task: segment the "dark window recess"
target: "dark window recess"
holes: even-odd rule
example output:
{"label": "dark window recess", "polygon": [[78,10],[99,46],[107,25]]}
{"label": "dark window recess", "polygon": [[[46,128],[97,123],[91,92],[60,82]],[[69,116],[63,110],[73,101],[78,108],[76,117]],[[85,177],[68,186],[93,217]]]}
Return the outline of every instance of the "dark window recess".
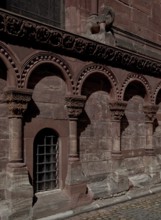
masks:
{"label": "dark window recess", "polygon": [[54,26],[61,27],[62,23],[63,5],[63,0],[26,0],[2,0],[2,3],[0,3],[0,7],[24,16],[40,21]]}
{"label": "dark window recess", "polygon": [[59,154],[58,147],[58,136],[55,134],[51,134],[51,133],[51,129],[48,135],[47,133],[48,128],[44,133],[40,132],[40,133],[37,137],[35,143],[35,158],[34,156],[35,161],[34,174],[34,184],[35,192],[47,191],[50,190],[58,188],[58,158]]}

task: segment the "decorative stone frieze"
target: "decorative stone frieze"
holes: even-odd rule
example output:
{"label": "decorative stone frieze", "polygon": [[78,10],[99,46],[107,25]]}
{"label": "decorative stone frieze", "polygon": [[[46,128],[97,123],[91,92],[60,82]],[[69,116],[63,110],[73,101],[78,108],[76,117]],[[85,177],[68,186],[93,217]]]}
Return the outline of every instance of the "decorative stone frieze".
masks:
{"label": "decorative stone frieze", "polygon": [[142,55],[133,53],[125,50],[99,43],[89,39],[75,35],[59,29],[30,20],[32,19],[27,19],[18,15],[12,14],[1,9],[0,10],[0,39],[6,42],[10,39],[10,43],[12,41],[18,45],[24,45],[28,44],[34,48],[38,46],[51,51],[57,51],[62,52],[65,54],[74,56],[80,59],[84,59],[86,57],[91,60],[96,60],[102,63],[105,63],[109,65],[115,66],[140,73],[149,73],[154,76],[160,76],[161,72],[161,62],[153,60],[147,56]]}
{"label": "decorative stone frieze", "polygon": [[143,109],[145,116],[146,122],[153,122],[156,116],[156,112],[157,112],[159,107],[156,105],[145,105],[143,108]]}
{"label": "decorative stone frieze", "polygon": [[111,112],[111,116],[113,121],[121,121],[119,120],[123,117],[125,109],[126,109],[127,103],[128,102],[123,102],[123,101],[121,102],[111,102],[109,103],[109,107]]}
{"label": "decorative stone frieze", "polygon": [[27,108],[27,106],[29,102],[31,99],[32,94],[31,90],[21,90],[9,89],[5,91],[6,101],[8,103],[9,117],[21,117]]}
{"label": "decorative stone frieze", "polygon": [[83,109],[85,104],[86,98],[85,96],[69,96],[65,98],[66,103],[65,107],[66,106],[68,113],[69,118],[73,118],[77,119],[82,112]]}

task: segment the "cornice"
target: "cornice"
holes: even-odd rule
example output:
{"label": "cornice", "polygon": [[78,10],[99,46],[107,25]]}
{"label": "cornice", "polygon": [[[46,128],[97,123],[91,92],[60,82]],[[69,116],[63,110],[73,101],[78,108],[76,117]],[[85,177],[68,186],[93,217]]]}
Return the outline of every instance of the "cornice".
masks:
{"label": "cornice", "polygon": [[161,60],[153,59],[143,55],[131,52],[127,50],[114,47],[99,43],[88,39],[65,31],[33,20],[11,13],[1,9],[0,12],[0,40],[8,43],[41,49],[49,51],[53,51],[57,53],[75,57],[82,60],[90,60],[94,62],[101,63],[112,66],[125,69],[133,72],[142,73],[153,76],[157,77],[161,77]]}

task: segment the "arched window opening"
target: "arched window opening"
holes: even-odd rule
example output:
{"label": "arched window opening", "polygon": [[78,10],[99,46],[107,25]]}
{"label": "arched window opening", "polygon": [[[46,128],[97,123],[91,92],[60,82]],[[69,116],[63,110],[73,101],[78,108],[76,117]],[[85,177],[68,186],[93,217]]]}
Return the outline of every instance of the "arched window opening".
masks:
{"label": "arched window opening", "polygon": [[161,102],[161,90],[159,90],[159,91],[156,98],[156,105],[160,104]]}
{"label": "arched window opening", "polygon": [[37,135],[34,142],[34,190],[35,192],[39,192],[51,190],[58,188],[59,182],[58,176],[59,170],[58,166],[59,160],[59,154],[58,137],[57,133],[51,129],[46,128],[46,129],[41,130]]}
{"label": "arched window opening", "polygon": [[93,93],[99,91],[104,91],[108,93],[110,93],[112,89],[111,83],[110,83],[104,75],[98,73],[94,73],[88,77],[84,83],[82,87],[82,95],[84,95],[88,97]]}
{"label": "arched window opening", "polygon": [[144,99],[146,99],[147,93],[145,89],[145,88],[141,82],[137,81],[134,81],[130,83],[127,87],[124,94],[124,99],[125,101],[129,101],[133,96],[139,96],[143,98]]}

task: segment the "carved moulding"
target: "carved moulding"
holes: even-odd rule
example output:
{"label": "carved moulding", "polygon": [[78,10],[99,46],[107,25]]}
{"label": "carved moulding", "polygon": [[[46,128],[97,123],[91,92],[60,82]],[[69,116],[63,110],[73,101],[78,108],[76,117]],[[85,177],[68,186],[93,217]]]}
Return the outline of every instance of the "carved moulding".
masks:
{"label": "carved moulding", "polygon": [[18,82],[20,78],[20,74],[19,69],[15,61],[14,62],[15,57],[14,59],[13,56],[7,47],[0,42],[0,55],[1,53],[3,57],[4,56],[9,63],[10,65],[13,69],[15,73],[16,78],[17,76],[17,80]]}
{"label": "carved moulding", "polygon": [[0,12],[0,39],[12,43],[19,45],[28,46],[35,48],[39,48],[77,57],[84,60],[91,60],[103,63],[136,72],[140,73],[147,74],[159,77],[161,73],[161,62],[142,55],[133,53],[126,50],[120,49],[116,47],[112,47],[81,37],[47,25],[44,25],[38,22],[33,21],[30,19],[26,19],[23,17],[14,15],[1,9]]}
{"label": "carved moulding", "polygon": [[8,104],[9,116],[10,117],[22,117],[24,112],[26,111],[27,107],[28,104],[31,99],[32,95],[32,90],[23,90],[13,89],[9,89],[5,91],[6,103]]}
{"label": "carved moulding", "polygon": [[69,119],[77,119],[82,112],[83,109],[85,104],[86,98],[85,96],[68,96],[66,97],[65,98],[65,107],[67,108]]}
{"label": "carved moulding", "polygon": [[120,121],[123,116],[124,115],[127,104],[127,102],[123,101],[114,101],[109,103],[109,107],[111,112],[111,117],[113,121]]}
{"label": "carved moulding", "polygon": [[35,66],[45,62],[51,62],[54,66],[54,64],[60,66],[60,67],[65,75],[64,77],[70,79],[67,81],[70,81],[70,85],[74,90],[74,86],[73,75],[72,71],[70,67],[64,59],[63,59],[59,56],[53,53],[47,52],[42,52],[32,55],[29,60],[25,62],[22,68],[21,82],[18,84],[19,88],[24,88],[22,87],[26,86],[27,82],[26,82],[31,72],[35,67]]}
{"label": "carved moulding", "polygon": [[119,94],[118,85],[117,87],[118,83],[118,82],[115,76],[109,68],[104,65],[96,64],[90,64],[86,66],[80,71],[79,76],[77,81],[76,90],[76,94],[81,94],[81,87],[83,83],[87,76],[88,76],[93,73],[100,73],[104,74],[107,78],[107,80],[109,80],[111,84],[112,88],[113,89],[115,98],[118,98]]}
{"label": "carved moulding", "polygon": [[139,74],[130,73],[125,80],[122,85],[119,96],[119,100],[123,100],[124,98],[125,91],[129,83],[130,83],[136,80],[137,81],[141,82],[143,86],[144,86],[147,93],[148,102],[149,100],[151,103],[152,97],[152,92],[151,92],[152,90],[150,85],[147,79],[143,76]]}
{"label": "carved moulding", "polygon": [[154,92],[152,99],[152,103],[155,104],[160,104],[158,103],[157,102],[157,97],[158,93],[161,89],[161,80],[157,85]]}
{"label": "carved moulding", "polygon": [[147,123],[148,122],[152,123],[155,119],[156,118],[156,114],[159,108],[159,106],[155,105],[145,105],[144,104],[143,109],[145,115],[145,119]]}

